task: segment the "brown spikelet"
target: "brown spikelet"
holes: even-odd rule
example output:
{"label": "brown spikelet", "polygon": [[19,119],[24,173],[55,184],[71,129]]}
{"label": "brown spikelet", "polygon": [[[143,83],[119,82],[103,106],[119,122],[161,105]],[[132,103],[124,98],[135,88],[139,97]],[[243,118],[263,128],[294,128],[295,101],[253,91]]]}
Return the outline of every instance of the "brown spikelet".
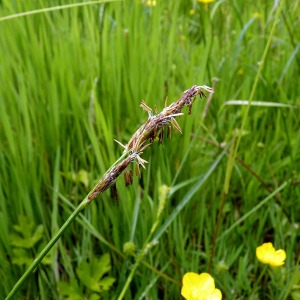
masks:
{"label": "brown spikelet", "polygon": [[137,162],[135,166],[136,175],[140,178],[141,178],[141,174],[140,170],[139,165]]}
{"label": "brown spikelet", "polygon": [[158,144],[163,144],[164,134],[164,128],[162,128],[159,133],[159,137]]}
{"label": "brown spikelet", "polygon": [[133,181],[133,174],[132,170],[129,170],[124,172],[124,176],[125,186],[127,187],[128,185],[132,185]]}
{"label": "brown spikelet", "polygon": [[111,197],[115,199],[116,200],[118,200],[118,194],[116,186],[116,184],[112,184],[110,188],[111,193]]}
{"label": "brown spikelet", "polygon": [[172,126],[168,125],[167,130],[167,136],[170,140],[171,138],[171,127]]}

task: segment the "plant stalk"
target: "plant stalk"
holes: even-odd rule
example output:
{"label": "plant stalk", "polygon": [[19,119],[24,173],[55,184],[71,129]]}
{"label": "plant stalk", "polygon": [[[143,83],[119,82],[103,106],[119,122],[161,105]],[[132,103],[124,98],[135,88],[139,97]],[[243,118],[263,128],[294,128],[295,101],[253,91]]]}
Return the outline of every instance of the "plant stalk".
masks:
{"label": "plant stalk", "polygon": [[32,263],[22,276],[17,282],[12,289],[5,299],[6,300],[12,299],[12,298],[16,293],[24,282],[35,269],[51,249],[57,241],[67,229],[77,216],[90,202],[89,202],[86,197],[78,206],[59,230],[52,238],[39,254]]}
{"label": "plant stalk", "polygon": [[[130,140],[125,146],[118,142],[124,149],[123,153],[119,159],[110,167],[97,184],[88,194],[71,215],[59,230],[39,254],[30,266],[25,272],[12,289],[5,300],[11,299],[19,289],[22,284],[34,270],[74,220],[81,211],[99,195],[111,187],[115,198],[118,198],[116,187],[116,179],[120,176],[130,163],[136,160],[137,166],[141,165],[144,169],[146,161],[140,157],[144,149],[152,145],[157,137],[159,143],[163,143],[164,131],[164,127],[168,127],[169,132],[171,125],[181,133],[181,129],[175,118],[184,114],[180,112],[185,106],[189,106],[189,114],[191,113],[192,105],[198,95],[202,98],[206,96],[203,90],[213,94],[213,90],[209,87],[205,86],[193,86],[189,89],[185,91],[180,99],[166,107],[159,114],[153,115],[150,106],[149,108],[143,100],[140,106],[148,112],[148,120],[135,132]],[[142,259],[146,250],[146,247],[151,235],[150,235],[142,251],[137,260],[134,270],[131,274],[133,276],[135,270]],[[131,280],[128,280],[123,290],[125,292]]]}

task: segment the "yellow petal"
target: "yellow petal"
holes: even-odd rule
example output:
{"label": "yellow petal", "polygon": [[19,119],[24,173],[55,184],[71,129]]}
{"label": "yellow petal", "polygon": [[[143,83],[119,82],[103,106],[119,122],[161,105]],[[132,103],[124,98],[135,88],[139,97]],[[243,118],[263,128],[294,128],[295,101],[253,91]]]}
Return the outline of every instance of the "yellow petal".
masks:
{"label": "yellow petal", "polygon": [[197,0],[198,2],[205,3],[210,3],[216,1],[214,0]]}
{"label": "yellow petal", "polygon": [[215,285],[213,277],[210,274],[206,273],[202,273],[199,275],[201,284],[202,285],[201,290],[204,294],[204,292],[208,294],[214,293],[213,292],[215,288]]}
{"label": "yellow petal", "polygon": [[156,0],[148,0],[140,2],[147,6],[153,7],[156,6],[157,2],[156,4]]}
{"label": "yellow petal", "polygon": [[197,292],[201,286],[200,277],[200,275],[192,272],[187,272],[183,277],[183,281],[182,279],[183,285],[181,292],[181,295],[187,299],[190,300],[198,299],[196,298]]}
{"label": "yellow petal", "polygon": [[222,298],[222,294],[220,290],[219,289],[215,289],[213,293],[209,296],[208,295],[207,300],[221,300]]}
{"label": "yellow petal", "polygon": [[260,18],[261,17],[260,13],[256,12],[252,14],[252,17],[255,18]]}
{"label": "yellow petal", "polygon": [[264,243],[264,244],[256,248],[256,255],[259,261],[260,261],[265,264],[269,264],[272,266],[280,266],[284,264],[284,260],[286,259],[286,255],[285,251],[281,249],[276,251],[272,244],[273,243]]}
{"label": "yellow petal", "polygon": [[259,261],[260,261],[265,264],[268,264],[270,259],[270,255],[271,257],[274,251],[275,253],[275,249],[272,244],[273,243],[264,243],[264,244],[258,247],[257,247],[256,251],[256,255]]}
{"label": "yellow petal", "polygon": [[274,257],[272,261],[270,263],[271,266],[280,266],[284,264],[285,262],[286,256],[286,252],[284,250],[280,249],[280,250],[275,251]]}
{"label": "yellow petal", "polygon": [[221,290],[215,289],[215,285],[213,277],[207,273],[203,273],[199,275],[190,271],[183,276],[183,286],[181,291],[181,295],[188,300],[202,300],[200,299],[218,300],[222,298]]}

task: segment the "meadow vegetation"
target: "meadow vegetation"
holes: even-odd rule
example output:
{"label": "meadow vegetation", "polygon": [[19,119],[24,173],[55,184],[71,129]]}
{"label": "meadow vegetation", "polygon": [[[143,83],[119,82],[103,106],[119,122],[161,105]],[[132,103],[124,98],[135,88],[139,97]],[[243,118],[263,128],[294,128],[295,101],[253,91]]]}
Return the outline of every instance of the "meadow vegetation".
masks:
{"label": "meadow vegetation", "polygon": [[[163,110],[166,96],[169,104],[179,99],[184,91],[197,84],[214,87],[214,95],[195,100],[190,116],[187,108],[183,109],[184,116],[177,119],[183,134],[173,130],[171,140],[165,136],[162,146],[155,142],[143,152],[143,159],[147,160],[146,169],[141,168],[141,178],[134,176],[133,185],[126,187],[122,176],[117,181],[118,201],[107,191],[94,200],[74,221],[37,268],[22,285],[15,299],[138,299],[180,299],[182,276],[188,272],[200,273],[209,271],[224,299],[300,299],[299,239],[300,193],[300,84],[300,41],[299,0],[285,1],[258,81],[249,112],[247,105],[279,5],[282,1],[217,0],[209,4],[193,1],[161,0],[153,7],[146,1],[117,1],[73,7],[4,19],[18,13],[76,3],[72,0],[32,1],[2,0],[0,4],[0,229],[0,299],[5,298],[30,264],[110,166],[122,155],[123,149],[114,139],[126,144],[138,127],[147,120],[148,114],[138,106],[143,99],[150,108]],[[265,242],[272,242],[275,248],[287,251],[285,264],[275,269],[265,267],[256,259],[255,250]],[[228,162],[234,155],[229,149],[240,137],[240,143],[234,162],[227,195],[223,198]],[[219,213],[218,235],[213,239]],[[244,129],[241,121],[246,120]]]}

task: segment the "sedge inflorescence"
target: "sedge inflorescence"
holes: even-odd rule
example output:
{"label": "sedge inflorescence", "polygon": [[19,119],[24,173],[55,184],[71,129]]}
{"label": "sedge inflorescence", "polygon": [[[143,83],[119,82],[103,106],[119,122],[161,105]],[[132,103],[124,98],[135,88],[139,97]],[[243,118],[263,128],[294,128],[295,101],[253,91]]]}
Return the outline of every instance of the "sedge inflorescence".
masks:
{"label": "sedge inflorescence", "polygon": [[[109,188],[111,188],[114,198],[118,198],[116,187],[116,179],[124,172],[128,165],[134,161],[136,161],[136,174],[140,177],[140,164],[144,169],[147,161],[140,157],[141,155],[146,148],[152,145],[157,137],[159,143],[163,143],[164,129],[167,128],[167,136],[171,138],[171,129],[172,127],[181,133],[182,132],[176,118],[183,115],[181,111],[186,105],[189,109],[189,114],[191,114],[192,109],[192,105],[198,95],[202,98],[206,96],[204,91],[206,91],[213,94],[213,89],[205,85],[201,86],[196,86],[196,85],[185,91],[179,100],[167,106],[167,98],[165,102],[165,108],[159,114],[153,114],[152,110],[143,100],[140,107],[148,112],[148,119],[133,135],[127,144],[125,145],[115,140],[115,141],[124,148],[123,156],[107,171],[99,182],[88,195],[88,201],[91,201],[99,195]],[[126,186],[132,183],[132,173],[129,171],[124,174]]]}

